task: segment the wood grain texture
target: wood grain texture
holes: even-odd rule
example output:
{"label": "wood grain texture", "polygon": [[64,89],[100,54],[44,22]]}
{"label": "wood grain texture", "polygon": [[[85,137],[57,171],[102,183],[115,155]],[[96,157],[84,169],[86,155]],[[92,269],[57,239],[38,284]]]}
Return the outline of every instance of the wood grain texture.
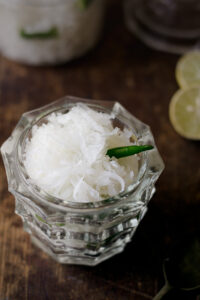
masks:
{"label": "wood grain texture", "polygon": [[174,78],[174,69],[178,56],[158,52],[148,49],[127,31],[123,23],[123,18],[120,1],[110,0],[104,33],[97,47],[86,56],[82,58],[62,66],[37,68],[27,67],[0,57],[0,145],[8,137],[22,113],[48,103],[65,95],[71,95],[95,99],[118,100],[131,112],[137,117],[151,126],[160,152],[166,164],[166,168],[157,185],[157,192],[151,201],[148,212],[141,223],[133,240],[123,253],[93,268],[58,264],[31,244],[28,234],[24,232],[20,218],[14,214],[14,197],[7,192],[7,183],[2,160],[0,162],[0,300],[49,300],[53,299],[82,300],[127,300],[131,299],[138,300],[152,299],[163,283],[162,268],[162,260],[167,255],[171,245],[181,236],[200,227],[200,172],[199,157],[200,143],[188,141],[177,135],[169,123],[168,114],[168,107],[171,96],[178,88]]}

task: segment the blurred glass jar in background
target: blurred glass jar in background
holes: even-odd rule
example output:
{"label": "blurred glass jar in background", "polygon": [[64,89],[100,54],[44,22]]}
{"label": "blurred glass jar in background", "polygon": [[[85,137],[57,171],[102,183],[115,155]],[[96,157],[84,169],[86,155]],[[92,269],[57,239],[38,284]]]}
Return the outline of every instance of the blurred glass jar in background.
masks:
{"label": "blurred glass jar in background", "polygon": [[145,43],[153,48],[174,53],[183,53],[200,47],[200,1],[198,0],[125,0],[125,14],[127,26],[133,32]]}
{"label": "blurred glass jar in background", "polygon": [[3,55],[11,59],[24,63],[34,65],[59,64],[81,56],[94,46],[98,40],[101,31],[103,20],[105,5],[105,0],[0,0],[0,49]]}

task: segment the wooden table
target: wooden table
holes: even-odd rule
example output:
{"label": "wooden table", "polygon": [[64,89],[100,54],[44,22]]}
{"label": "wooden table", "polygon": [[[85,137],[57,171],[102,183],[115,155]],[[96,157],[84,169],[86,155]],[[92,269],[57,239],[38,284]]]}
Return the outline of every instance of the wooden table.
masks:
{"label": "wooden table", "polygon": [[14,214],[14,198],[7,190],[7,182],[2,160],[0,163],[0,300],[20,300],[27,299],[41,300],[45,299],[88,300],[127,300],[131,299],[138,300],[152,299],[163,283],[162,268],[163,258],[167,256],[171,245],[184,233],[191,232],[200,227],[200,191],[199,142],[191,142],[180,137],[173,129],[168,118],[168,109],[170,98],[178,88],[174,76],[174,70],[178,56],[158,52],[151,50],[138,41],[134,36],[127,31],[124,25],[120,1],[111,0],[106,23],[106,29],[98,46],[85,57],[60,67],[44,67],[36,68],[24,66],[0,57],[0,145],[8,137],[23,112],[39,107],[65,95],[72,95],[95,99],[118,100],[131,112],[144,122],[150,125],[154,134],[157,144],[166,166],[165,170],[157,184],[157,192],[150,203],[148,212],[138,228],[133,240],[127,247],[123,253],[95,267],[61,265],[55,262],[40,250],[31,244],[29,235],[23,231],[21,219]]}

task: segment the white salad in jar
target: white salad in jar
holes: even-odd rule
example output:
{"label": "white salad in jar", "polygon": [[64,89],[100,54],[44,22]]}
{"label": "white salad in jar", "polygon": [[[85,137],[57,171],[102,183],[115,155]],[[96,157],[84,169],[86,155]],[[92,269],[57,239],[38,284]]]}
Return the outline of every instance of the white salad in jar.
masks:
{"label": "white salad in jar", "polygon": [[81,56],[94,46],[98,40],[101,31],[103,20],[105,4],[105,0],[15,0],[0,0],[0,50],[3,55],[11,59],[24,63],[32,65],[59,64]]}
{"label": "white salad in jar", "polygon": [[86,202],[93,202],[102,200],[117,195],[127,189],[137,177],[138,173],[138,161],[139,157],[135,155],[118,159],[112,155],[109,158],[109,153],[106,155],[107,150],[118,147],[134,145],[131,141],[133,133],[130,129],[126,128],[122,130],[118,127],[113,127],[112,121],[115,115],[95,111],[84,104],[79,103],[68,112],[64,114],[60,113],[54,113],[50,114],[42,125],[34,125],[31,134],[31,138],[26,141],[24,160],[24,164],[32,182],[48,193],[65,201]]}

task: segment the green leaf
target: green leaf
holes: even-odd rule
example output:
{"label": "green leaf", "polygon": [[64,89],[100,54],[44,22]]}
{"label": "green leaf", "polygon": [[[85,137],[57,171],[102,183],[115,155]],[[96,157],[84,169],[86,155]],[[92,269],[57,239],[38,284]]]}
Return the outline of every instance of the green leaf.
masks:
{"label": "green leaf", "polygon": [[143,145],[139,146],[137,145],[134,145],[130,146],[120,147],[109,149],[106,154],[107,155],[111,158],[112,157],[120,158],[129,156],[145,151],[150,150],[154,148],[152,145]]}
{"label": "green leaf", "polygon": [[186,237],[174,248],[172,253],[169,258],[164,261],[163,267],[165,279],[165,285],[156,296],[153,300],[158,300],[163,299],[168,294],[170,290],[175,289],[181,291],[185,293],[191,293],[195,294],[200,292],[200,238],[198,232],[198,236],[192,236]]}
{"label": "green leaf", "polygon": [[89,5],[95,0],[78,0],[78,4],[81,9],[85,9],[89,7]]}
{"label": "green leaf", "polygon": [[65,226],[65,223],[56,223],[56,226],[61,227]]}
{"label": "green leaf", "polygon": [[[45,220],[43,218],[36,214],[37,215],[35,215],[37,219],[41,222],[50,226],[51,228],[52,224],[50,224]],[[55,226],[61,227],[65,226],[65,223],[56,223]]]}
{"label": "green leaf", "polygon": [[192,240],[188,238],[183,241],[176,249],[169,259],[165,261],[165,270],[166,276],[170,284],[173,286],[184,289],[192,289],[200,286],[200,238],[192,238]]}
{"label": "green leaf", "polygon": [[58,37],[58,31],[57,27],[54,27],[50,28],[50,29],[46,31],[36,32],[30,33],[25,30],[27,29],[21,29],[20,32],[20,36],[25,39],[49,39]]}
{"label": "green leaf", "polygon": [[48,222],[46,222],[43,218],[36,214],[37,215],[35,215],[38,220],[43,223],[49,225]]}

